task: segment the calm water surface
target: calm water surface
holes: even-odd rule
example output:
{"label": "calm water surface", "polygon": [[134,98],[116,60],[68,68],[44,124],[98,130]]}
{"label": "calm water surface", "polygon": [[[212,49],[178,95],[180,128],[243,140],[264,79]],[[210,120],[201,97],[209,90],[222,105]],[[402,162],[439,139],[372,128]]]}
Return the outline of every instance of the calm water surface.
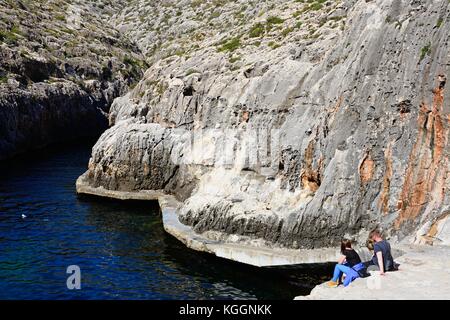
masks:
{"label": "calm water surface", "polygon": [[[146,202],[123,202],[76,196],[74,183],[77,177],[85,171],[93,142],[88,141],[83,143],[49,148],[38,152],[32,152],[13,161],[0,163],[0,299],[292,299],[295,295],[308,294],[312,287],[327,278],[331,271],[329,265],[269,269],[257,269],[190,250],[164,232],[156,203]],[[78,265],[81,269],[81,290],[68,290],[66,286],[66,268],[70,265]]]}

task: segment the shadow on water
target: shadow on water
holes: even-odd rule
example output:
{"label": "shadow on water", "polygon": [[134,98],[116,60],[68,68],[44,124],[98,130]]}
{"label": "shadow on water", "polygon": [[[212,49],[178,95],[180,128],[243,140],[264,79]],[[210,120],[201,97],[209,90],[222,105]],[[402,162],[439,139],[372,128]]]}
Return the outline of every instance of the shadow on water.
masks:
{"label": "shadow on water", "polygon": [[[137,201],[128,202],[76,195],[74,184],[77,177],[85,171],[94,140],[75,144],[56,146],[24,155],[13,160],[0,163],[0,246],[2,250],[0,257],[0,298],[39,299],[291,299],[297,295],[308,294],[313,287],[327,278],[333,269],[330,264],[267,268],[252,267],[188,249],[179,241],[164,232],[157,202]],[[73,291],[66,288],[66,267],[72,264],[78,264],[82,271],[82,289]]]}

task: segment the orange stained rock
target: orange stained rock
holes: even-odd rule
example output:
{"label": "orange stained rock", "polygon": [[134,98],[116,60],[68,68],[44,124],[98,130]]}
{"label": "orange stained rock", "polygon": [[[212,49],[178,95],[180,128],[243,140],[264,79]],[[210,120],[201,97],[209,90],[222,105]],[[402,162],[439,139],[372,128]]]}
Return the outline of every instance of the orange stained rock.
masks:
{"label": "orange stained rock", "polygon": [[382,187],[381,191],[381,195],[379,201],[379,206],[381,210],[384,214],[388,214],[388,205],[390,194],[390,185],[393,172],[392,167],[392,143],[389,143],[389,144],[385,151],[385,165],[386,167],[384,175]]}
{"label": "orange stained rock", "polygon": [[327,119],[327,125],[331,125],[334,121],[335,117],[337,113],[340,109],[342,105],[343,97],[344,96],[340,95],[335,106],[327,110],[328,114]]}
{"label": "orange stained rock", "polygon": [[305,151],[305,157],[304,155],[305,163],[304,167],[301,172],[300,177],[302,188],[314,192],[319,188],[320,184],[320,169],[322,166],[323,160],[322,156],[319,161],[319,168],[315,169],[313,167],[313,160],[314,152],[315,148],[314,139],[309,142],[308,146]]}
{"label": "orange stained rock", "polygon": [[359,172],[362,183],[366,183],[370,181],[372,178],[374,173],[375,165],[375,164],[371,157],[370,153],[366,153],[366,154],[362,162],[359,167]]}
{"label": "orange stained rock", "polygon": [[419,111],[418,124],[419,129],[417,138],[409,157],[408,166],[406,170],[404,183],[398,204],[399,215],[394,225],[397,230],[407,220],[414,220],[422,213],[427,215],[437,208],[441,205],[445,195],[445,182],[449,161],[444,152],[448,147],[448,142],[449,128],[444,123],[444,119],[450,116],[443,114],[444,93],[444,86],[438,86],[433,92],[433,104],[431,110],[423,102]]}
{"label": "orange stained rock", "polygon": [[242,115],[242,122],[248,122],[249,120],[250,115],[249,111],[244,111]]}
{"label": "orange stained rock", "polygon": [[450,213],[447,213],[437,219],[432,225],[430,229],[427,234],[428,237],[435,238],[438,233],[438,227],[441,222],[442,221],[448,217]]}

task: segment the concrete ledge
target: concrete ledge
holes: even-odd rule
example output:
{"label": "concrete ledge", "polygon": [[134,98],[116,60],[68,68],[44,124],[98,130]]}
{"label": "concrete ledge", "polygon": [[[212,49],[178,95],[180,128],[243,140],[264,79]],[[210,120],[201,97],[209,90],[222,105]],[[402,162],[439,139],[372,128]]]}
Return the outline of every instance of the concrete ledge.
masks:
{"label": "concrete ledge", "polygon": [[120,191],[109,190],[102,187],[92,187],[84,182],[84,174],[78,178],[76,182],[76,190],[78,194],[84,194],[110,198],[121,200],[158,200],[160,196],[164,195],[164,192],[161,190],[142,190],[134,192]]}
{"label": "concrete ledge", "polygon": [[209,250],[208,245],[214,243],[213,241],[204,238],[193,231],[192,228],[181,223],[178,218],[177,212],[178,208],[181,204],[172,196],[170,195],[160,196],[158,201],[161,209],[163,225],[166,232],[170,234],[186,245],[188,247],[195,250],[200,251],[211,253],[215,253],[213,251]]}
{"label": "concrete ledge", "polygon": [[236,243],[227,243],[211,240],[201,235],[194,232],[192,228],[181,223],[178,218],[177,209],[182,205],[171,196],[163,196],[159,198],[162,214],[163,224],[166,231],[182,242],[188,247],[195,250],[210,253],[219,257],[259,267],[270,266],[276,266],[328,262],[337,260],[339,253],[336,248],[331,248],[308,250],[278,249],[265,247],[259,247]]}

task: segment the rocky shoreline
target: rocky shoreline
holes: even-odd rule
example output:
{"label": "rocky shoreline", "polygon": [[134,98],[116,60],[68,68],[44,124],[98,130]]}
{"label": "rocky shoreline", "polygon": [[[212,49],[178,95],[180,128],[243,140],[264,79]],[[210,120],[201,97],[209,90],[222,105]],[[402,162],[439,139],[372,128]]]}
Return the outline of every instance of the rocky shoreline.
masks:
{"label": "rocky shoreline", "polygon": [[[357,279],[348,287],[330,288],[324,283],[315,287],[309,295],[295,297],[295,300],[403,300],[407,299],[416,300],[450,300],[450,246],[410,245],[412,244],[396,244],[392,251],[396,262],[400,264],[400,271],[390,272],[381,277],[377,271],[370,271],[371,277]],[[139,200],[158,201],[160,207],[164,230],[182,242],[190,249],[215,255],[215,256],[259,267],[282,266],[312,263],[327,263],[337,261],[340,252],[335,248],[308,250],[294,250],[264,246],[264,244],[252,242],[213,240],[195,232],[192,228],[181,223],[178,218],[178,213],[182,204],[174,196],[168,195],[163,192],[144,191],[134,192],[107,192],[102,188],[92,188],[84,186],[81,177],[77,180],[77,193],[86,194],[122,200]],[[370,252],[365,248],[356,248],[363,261],[370,260]]]}
{"label": "rocky shoreline", "polygon": [[245,242],[238,238],[233,241],[214,240],[203,235],[197,233],[189,226],[182,224],[179,220],[178,214],[182,204],[173,196],[166,194],[162,191],[144,190],[135,192],[117,191],[110,191],[101,187],[93,188],[85,184],[83,175],[76,181],[76,189],[78,194],[85,195],[90,195],[120,200],[135,200],[158,201],[160,208],[164,230],[182,242],[189,248],[197,251],[206,252],[224,258],[260,267],[265,266],[288,265],[306,263],[316,263],[334,261],[338,258],[338,251],[334,248],[311,250],[292,250],[266,246],[260,243],[252,241]]}
{"label": "rocky shoreline", "polygon": [[[76,189],[78,194],[85,195],[90,195],[120,200],[135,200],[158,201],[160,207],[163,225],[166,232],[170,234],[186,245],[189,248],[197,251],[209,253],[219,257],[259,267],[276,266],[281,266],[314,263],[325,263],[337,261],[340,252],[335,248],[305,249],[289,249],[278,247],[254,240],[237,237],[224,237],[212,236],[211,233],[201,234],[195,232],[193,228],[180,222],[179,217],[179,213],[182,207],[182,203],[173,196],[165,193],[161,190],[157,191],[149,190],[141,190],[136,192],[118,191],[111,191],[107,190],[102,187],[93,188],[85,184],[83,175],[76,181]],[[368,261],[370,254],[366,248],[356,248],[362,258]],[[403,253],[399,250],[394,250],[395,254],[400,255]]]}

